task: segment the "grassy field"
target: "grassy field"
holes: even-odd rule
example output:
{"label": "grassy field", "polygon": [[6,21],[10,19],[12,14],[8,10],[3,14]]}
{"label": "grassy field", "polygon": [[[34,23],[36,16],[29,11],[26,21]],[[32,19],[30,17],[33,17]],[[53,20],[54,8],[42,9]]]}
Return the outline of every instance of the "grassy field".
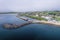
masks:
{"label": "grassy field", "polygon": [[[60,11],[43,11],[39,12],[41,11],[37,11],[35,12],[26,12],[22,14],[19,15],[24,16],[26,16],[34,19],[43,20],[47,21],[47,19],[40,17],[43,16],[51,16],[52,18],[53,19],[59,21],[60,21]],[[36,16],[37,13],[38,16]]]}

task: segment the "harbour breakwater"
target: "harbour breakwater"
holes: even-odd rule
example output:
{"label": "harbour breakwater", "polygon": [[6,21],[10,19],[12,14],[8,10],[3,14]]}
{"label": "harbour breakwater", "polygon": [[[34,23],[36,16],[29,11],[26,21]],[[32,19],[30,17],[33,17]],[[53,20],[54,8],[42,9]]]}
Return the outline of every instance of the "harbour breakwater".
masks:
{"label": "harbour breakwater", "polygon": [[3,24],[3,28],[8,29],[15,29],[28,25],[32,23],[30,22],[26,22],[28,23],[19,24],[19,25],[7,23],[5,24]]}

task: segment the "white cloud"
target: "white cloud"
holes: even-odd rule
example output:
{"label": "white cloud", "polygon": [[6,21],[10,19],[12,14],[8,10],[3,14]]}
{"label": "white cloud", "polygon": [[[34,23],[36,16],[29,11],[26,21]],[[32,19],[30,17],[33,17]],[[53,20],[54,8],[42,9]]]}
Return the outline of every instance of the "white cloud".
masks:
{"label": "white cloud", "polygon": [[60,11],[60,0],[0,0],[0,11],[7,11],[5,10],[10,11],[27,11],[40,10],[50,10],[54,9],[55,10],[59,9]]}

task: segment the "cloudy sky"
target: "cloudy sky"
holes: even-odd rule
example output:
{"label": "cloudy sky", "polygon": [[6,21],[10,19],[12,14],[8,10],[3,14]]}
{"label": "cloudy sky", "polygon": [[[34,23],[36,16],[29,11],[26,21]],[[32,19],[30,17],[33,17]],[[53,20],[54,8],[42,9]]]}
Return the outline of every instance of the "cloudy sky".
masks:
{"label": "cloudy sky", "polygon": [[17,12],[22,11],[40,11],[43,10],[41,11],[46,10],[60,10],[60,0],[0,0],[0,12],[11,11],[19,11]]}

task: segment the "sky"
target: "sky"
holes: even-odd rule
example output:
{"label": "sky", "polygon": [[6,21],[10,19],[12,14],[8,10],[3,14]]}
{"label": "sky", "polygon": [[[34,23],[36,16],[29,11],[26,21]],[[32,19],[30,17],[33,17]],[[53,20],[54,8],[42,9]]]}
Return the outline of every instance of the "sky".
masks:
{"label": "sky", "polygon": [[60,10],[60,0],[0,0],[0,12],[19,12],[32,11],[40,11],[53,10]]}

